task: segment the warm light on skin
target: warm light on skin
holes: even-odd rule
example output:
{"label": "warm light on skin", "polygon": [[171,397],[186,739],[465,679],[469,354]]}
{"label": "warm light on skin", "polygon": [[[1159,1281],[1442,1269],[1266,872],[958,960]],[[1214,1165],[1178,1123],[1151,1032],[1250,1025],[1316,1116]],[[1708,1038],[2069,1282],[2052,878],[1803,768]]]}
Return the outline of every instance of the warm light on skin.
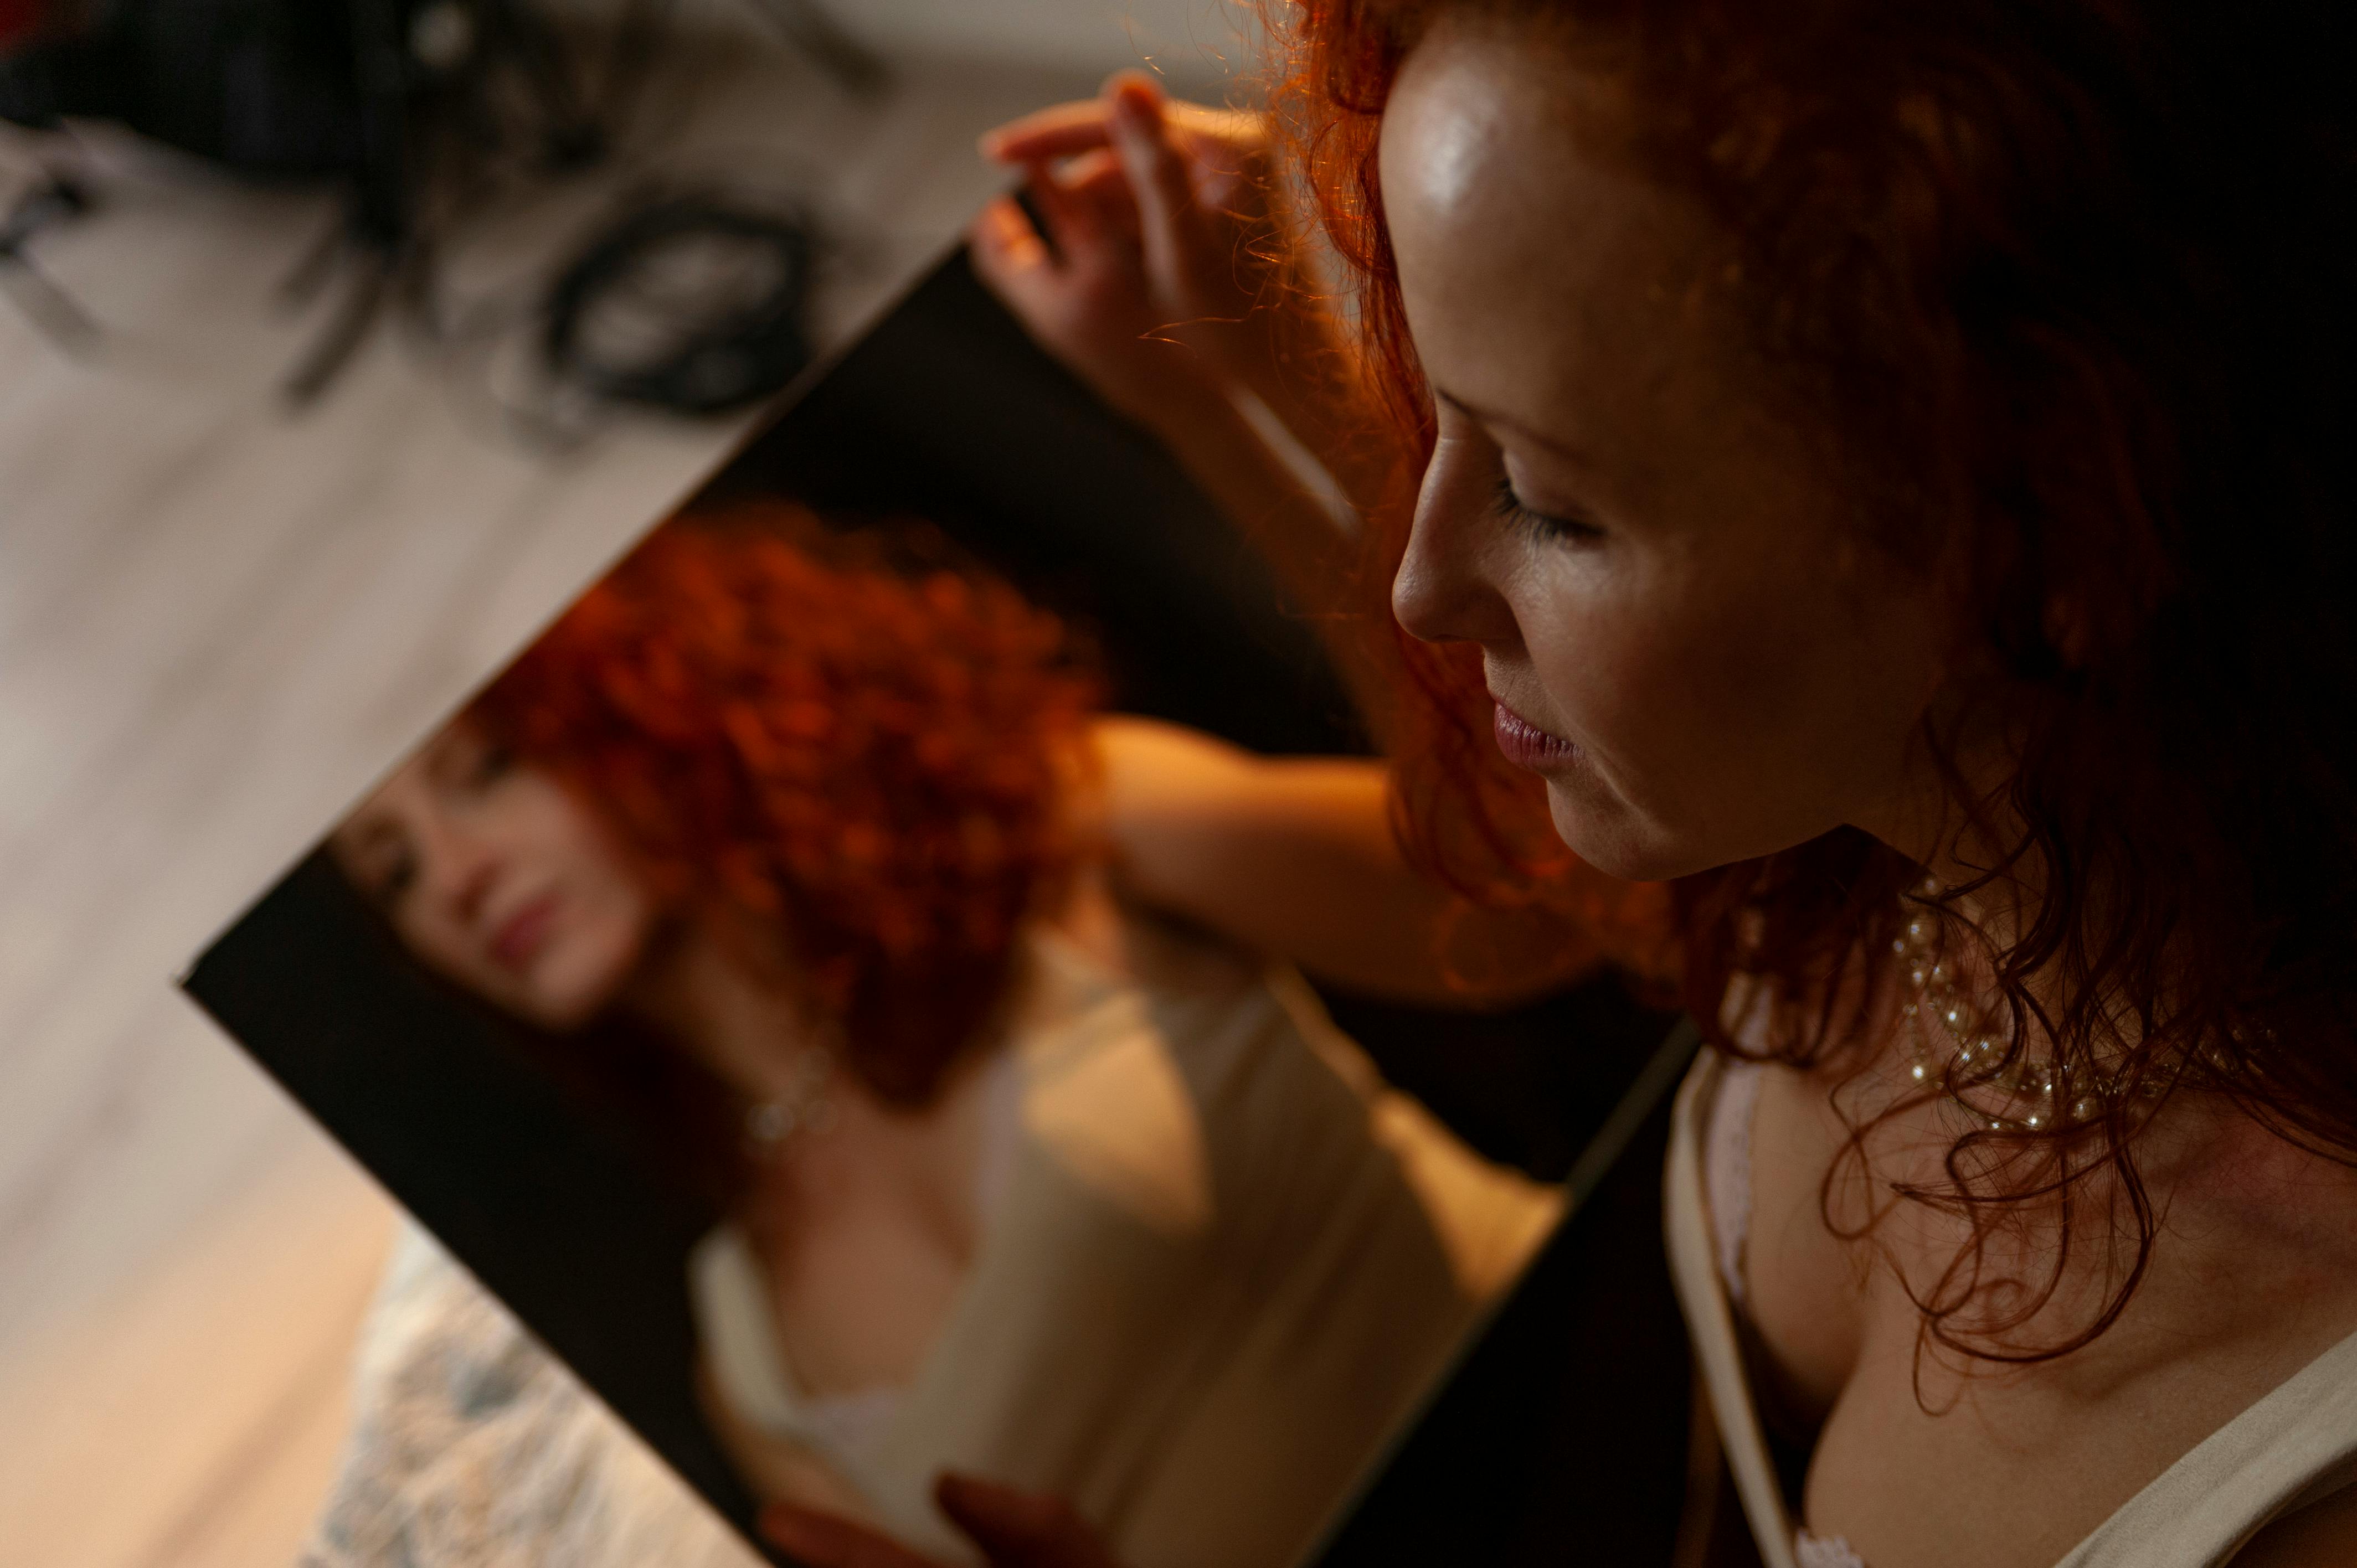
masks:
{"label": "warm light on skin", "polygon": [[[1380,174],[1408,320],[1437,398],[1438,441],[1393,600],[1401,622],[1419,637],[1479,643],[1493,695],[1577,750],[1545,771],[1557,831],[1589,864],[1626,878],[1662,879],[1788,848],[1849,822],[1922,857],[1925,779],[1915,737],[1942,685],[1945,622],[1930,585],[1857,540],[1856,519],[1749,348],[1732,293],[1729,247],[1699,210],[1604,146],[1609,104],[1575,120],[1566,91],[1604,93],[1560,52],[1475,22],[1443,19],[1406,61],[1383,121]],[[1501,509],[1501,483],[1530,510],[1569,521],[1569,530]]]}
{"label": "warm light on skin", "polygon": [[474,994],[526,1021],[553,1031],[577,1027],[615,1001],[635,972],[659,922],[656,903],[601,822],[549,773],[504,753],[464,722],[452,725],[394,772],[330,837],[330,853],[356,886],[379,905],[404,945],[431,968]]}

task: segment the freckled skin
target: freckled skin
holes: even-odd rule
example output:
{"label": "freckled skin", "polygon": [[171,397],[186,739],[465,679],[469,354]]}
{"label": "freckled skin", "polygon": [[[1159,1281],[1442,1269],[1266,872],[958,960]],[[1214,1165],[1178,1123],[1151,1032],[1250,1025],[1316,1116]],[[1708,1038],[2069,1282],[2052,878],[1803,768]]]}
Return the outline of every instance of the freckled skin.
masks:
{"label": "freckled skin", "polygon": [[[1498,22],[1445,16],[1405,61],[1383,122],[1380,176],[1409,327],[1436,395],[1439,438],[1393,602],[1412,633],[1479,645],[1493,696],[1577,750],[1543,767],[1557,831],[1589,864],[1628,878],[1665,878],[1792,847],[1846,823],[1937,865],[1940,786],[1916,742],[1927,715],[1944,725],[1976,657],[1930,584],[1872,549],[1836,478],[1812,456],[1832,446],[1749,349],[1727,241],[1691,202],[1644,177],[1614,142],[1635,112],[1562,50]],[[1771,1072],[1755,1115],[1747,1278],[1770,1395],[1815,1432],[1803,1515],[1878,1568],[2045,1568],[2175,1459],[2357,1326],[2357,1175],[2277,1141],[2227,1107],[2190,1095],[2139,1138],[2139,1158],[2164,1225],[2150,1269],[2119,1322],[2086,1349],[2022,1369],[1921,1357],[1922,1301],[1972,1234],[1957,1216],[1893,1199],[1891,1183],[1941,1184],[1960,1114],[1938,1100],[1878,1125],[1861,1167],[1837,1165],[1852,1128],[1901,1095],[1903,1057],[1881,1041],[1834,1073]],[[2069,1268],[2022,1340],[2050,1345],[2085,1328],[2115,1281],[2104,1208],[2121,1190],[2103,1176],[2077,1188]],[[2242,1561],[2278,1564],[2357,1562],[2357,1500],[2263,1532]],[[2031,1210],[1991,1237],[1990,1274],[2042,1281],[2062,1235],[2056,1212]],[[1959,757],[1969,778],[2001,784],[2002,749],[1972,743]],[[1501,484],[1554,524],[1501,510]]]}
{"label": "freckled skin", "polygon": [[[1663,878],[1792,846],[1848,822],[1888,830],[1922,787],[1910,773],[1912,737],[1941,684],[1944,620],[1929,585],[1857,543],[1846,504],[1779,409],[1788,401],[1742,347],[1723,242],[1696,209],[1577,135],[1562,104],[1566,66],[1511,40],[1446,22],[1405,67],[1383,127],[1381,175],[1409,322],[1439,401],[1439,441],[1393,600],[1402,622],[1419,636],[1479,642],[1495,696],[1580,751],[1547,781],[1562,836],[1592,865],[1630,878]],[[1535,540],[1491,509],[1501,478],[1535,510],[1588,519],[1594,539]]]}
{"label": "freckled skin", "polygon": [[[601,822],[549,773],[499,755],[468,725],[446,731],[400,767],[331,836],[330,851],[357,886],[375,897],[404,945],[446,978],[522,1019],[558,1031],[577,1027],[611,1003],[630,981],[660,920],[653,898]],[[526,962],[502,962],[495,948],[505,923],[544,899],[547,929]]]}

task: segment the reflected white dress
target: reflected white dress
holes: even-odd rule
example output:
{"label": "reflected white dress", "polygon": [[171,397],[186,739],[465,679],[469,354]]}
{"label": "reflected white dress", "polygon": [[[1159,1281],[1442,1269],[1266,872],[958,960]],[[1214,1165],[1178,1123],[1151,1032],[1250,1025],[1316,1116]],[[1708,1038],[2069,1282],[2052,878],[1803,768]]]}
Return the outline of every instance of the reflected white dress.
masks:
{"label": "reflected white dress", "polygon": [[[802,1396],[780,1354],[759,1268],[731,1231],[716,1232],[690,1261],[690,1290],[715,1384],[742,1421],[808,1452],[877,1524],[952,1562],[974,1556],[930,1503],[931,1480],[946,1466],[1062,1495],[1100,1527],[1129,1568],[1283,1568],[1295,1562],[1560,1216],[1561,1194],[1480,1160],[1412,1101],[1386,1088],[1290,969],[1248,964],[1182,939],[1148,985],[1108,976],[1062,940],[1041,939],[1036,969],[1052,998],[995,1068],[996,1133],[985,1143],[982,1241],[937,1341],[909,1385],[824,1401]],[[363,1369],[361,1424],[320,1536],[331,1537],[361,1492],[380,1499],[450,1485],[449,1465],[372,1477],[371,1412],[402,1390],[400,1348],[372,1344]],[[631,1530],[673,1530],[680,1504],[637,1483],[645,1453],[615,1428],[612,1487],[587,1466],[572,1495],[600,1517],[646,1509]],[[543,1524],[580,1545],[512,1559],[587,1564],[699,1563],[711,1546],[687,1531],[678,1555],[630,1554],[550,1508]],[[450,1554],[385,1556],[318,1549],[320,1563],[446,1568],[510,1560]],[[524,1473],[485,1435],[474,1464]],[[542,1446],[544,1435],[522,1420],[503,1438],[513,1448]],[[552,1389],[571,1381],[533,1351]]]}

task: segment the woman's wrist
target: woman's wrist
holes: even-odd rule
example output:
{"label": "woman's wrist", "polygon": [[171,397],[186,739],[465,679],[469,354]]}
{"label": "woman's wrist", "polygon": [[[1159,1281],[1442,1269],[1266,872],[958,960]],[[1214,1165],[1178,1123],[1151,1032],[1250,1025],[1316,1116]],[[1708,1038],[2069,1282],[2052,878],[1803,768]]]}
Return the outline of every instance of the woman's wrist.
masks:
{"label": "woman's wrist", "polygon": [[1097,389],[1119,413],[1157,437],[1192,470],[1200,456],[1223,445],[1232,424],[1241,420],[1231,389],[1233,384],[1220,359],[1205,346],[1168,338],[1140,345],[1153,351],[1128,357],[1125,364],[1097,379]]}
{"label": "woman's wrist", "polygon": [[1250,392],[1327,471],[1353,506],[1364,513],[1383,499],[1394,455],[1379,433],[1380,421],[1362,374],[1359,350],[1331,310],[1304,292],[1262,309],[1228,330],[1217,347],[1217,364],[1232,383]]}

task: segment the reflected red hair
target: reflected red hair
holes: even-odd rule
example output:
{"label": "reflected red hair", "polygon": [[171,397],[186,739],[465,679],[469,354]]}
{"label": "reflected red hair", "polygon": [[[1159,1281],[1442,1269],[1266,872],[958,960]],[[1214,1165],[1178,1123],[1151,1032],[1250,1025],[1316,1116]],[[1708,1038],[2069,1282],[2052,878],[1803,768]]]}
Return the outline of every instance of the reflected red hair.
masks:
{"label": "reflected red hair", "polygon": [[877,539],[829,534],[807,510],[782,503],[665,524],[579,599],[474,703],[477,721],[570,784],[609,823],[663,897],[727,940],[776,939],[780,975],[844,1028],[848,1064],[887,1099],[921,1103],[981,1028],[1005,989],[1019,928],[1065,889],[1084,849],[1064,810],[1068,771],[1102,687],[1060,622],[982,572],[895,560]]}
{"label": "reflected red hair", "polygon": [[[2357,1154],[2357,495],[2352,255],[2357,253],[2357,140],[2332,7],[2179,0],[1309,0],[1274,17],[1291,57],[1279,104],[1327,232],[1359,276],[1369,356],[1405,443],[1429,454],[1429,404],[1405,324],[1375,169],[1379,120],[1401,63],[1441,11],[1470,9],[1541,30],[1561,50],[1567,92],[1581,71],[1617,76],[1640,111],[1629,154],[1702,200],[1739,244],[1758,345],[1836,439],[1862,530],[1900,559],[1949,572],[2000,672],[1979,695],[2019,738],[2018,766],[1990,799],[1958,790],[1957,813],[1996,845],[1983,882],[2028,897],[2024,929],[1995,949],[1996,988],[2016,1051],[2038,1036],[2071,1068],[2116,1067],[2123,1087],[2090,1125],[1960,1138],[1943,1187],[1910,1195],[1973,1216],[1979,1237],[2033,1200],[2060,1206],[2063,1235],[2131,1240],[2100,1312],[2060,1339],[2018,1342],[2055,1287],[1985,1276],[1977,1244],[1921,1301],[1931,1338],[1980,1357],[2036,1360],[2084,1344],[2115,1319],[2148,1262],[2158,1222],[2136,1171],[2137,1108],[2188,1088],[2225,1095],[2284,1135],[2343,1161]],[[1805,999],[1773,1054],[1810,1065],[1874,1035],[1870,1007],[1921,868],[1852,830],[1678,884],[1674,920],[1689,1006],[1726,1049],[1721,1004],[1738,973]],[[1480,736],[1488,704],[1468,650],[1406,649],[1422,714],[1401,759],[1409,845],[1460,886],[1503,889],[1548,870],[1523,794]],[[1373,531],[1397,564],[1405,500]]]}

